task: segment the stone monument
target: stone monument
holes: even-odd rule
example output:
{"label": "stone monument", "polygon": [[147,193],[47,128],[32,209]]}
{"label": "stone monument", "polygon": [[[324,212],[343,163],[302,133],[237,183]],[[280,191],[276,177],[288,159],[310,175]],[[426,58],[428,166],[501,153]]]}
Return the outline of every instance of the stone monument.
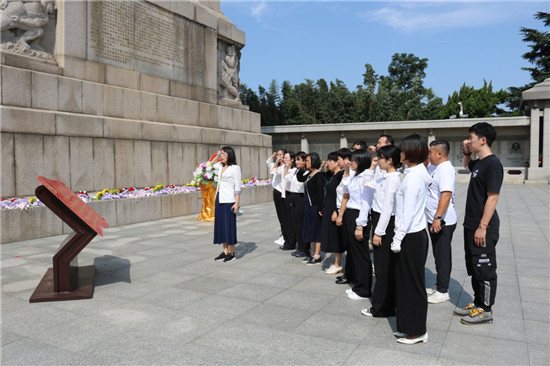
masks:
{"label": "stone monument", "polygon": [[233,146],[244,178],[254,177],[265,178],[264,163],[271,151],[271,136],[260,134],[260,115],[249,111],[240,101],[238,93],[241,49],[245,46],[245,35],[221,12],[219,0],[152,0],[110,1],[34,0],[0,0],[1,33],[1,143],[2,155],[1,198],[32,196],[39,175],[63,181],[74,191],[96,192],[106,188],[143,187],[165,184],[181,185],[190,182],[197,163],[205,161],[223,145]]}

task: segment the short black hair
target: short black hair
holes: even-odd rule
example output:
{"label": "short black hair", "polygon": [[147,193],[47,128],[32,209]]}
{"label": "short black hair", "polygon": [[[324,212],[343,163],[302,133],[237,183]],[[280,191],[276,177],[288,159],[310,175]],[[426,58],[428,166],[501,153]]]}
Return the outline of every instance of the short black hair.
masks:
{"label": "short black hair", "polygon": [[336,161],[338,160],[338,156],[336,151],[334,152],[330,152],[327,157],[327,161],[329,160],[337,162]]}
{"label": "short black hair", "polygon": [[352,147],[356,145],[359,145],[361,149],[366,149],[367,147],[367,143],[365,141],[361,140],[357,141],[352,144]]}
{"label": "short black hair", "polygon": [[429,151],[426,143],[422,137],[417,134],[413,134],[406,137],[401,143],[399,147],[404,155],[405,156],[404,160],[406,160],[413,164],[417,164],[424,163],[428,156]]}
{"label": "short black hair", "polygon": [[351,160],[356,162],[358,164],[358,168],[355,173],[355,177],[357,176],[370,167],[371,163],[371,159],[370,155],[366,150],[360,149],[355,151],[352,154],[352,158]]}
{"label": "short black hair", "polygon": [[311,160],[311,167],[314,169],[319,169],[321,166],[321,160],[317,152],[312,152],[308,154],[307,153],[306,157],[309,156]]}
{"label": "short black hair", "polygon": [[388,142],[392,145],[394,145],[394,140],[392,136],[388,134],[381,134],[378,138],[385,137]]}
{"label": "short black hair", "polygon": [[485,137],[487,142],[487,144],[490,148],[495,139],[496,139],[497,134],[496,130],[491,124],[484,122],[480,122],[473,125],[469,128],[469,132],[475,134],[479,137]]}
{"label": "short black hair", "polygon": [[233,148],[229,146],[224,146],[226,147],[222,147],[221,150],[228,154],[227,162],[227,166],[233,165],[237,165],[235,152]]}
{"label": "short black hair", "polygon": [[305,161],[306,157],[306,153],[302,151],[300,151],[295,154],[295,161],[298,158],[300,158],[300,160]]}
{"label": "short black hair", "polygon": [[450,145],[448,141],[447,140],[439,139],[441,140],[436,140],[432,141],[429,145],[430,147],[435,146],[444,146],[444,148],[442,150],[445,154],[447,157],[450,151]]}
{"label": "short black hair", "polygon": [[351,160],[352,152],[349,148],[341,148],[336,152],[338,157],[340,157],[345,160],[346,159]]}
{"label": "short black hair", "polygon": [[385,145],[387,146],[380,147],[377,152],[377,156],[383,158],[387,160],[392,159],[392,164],[396,169],[401,167],[401,158],[400,156],[401,150],[397,147],[393,145]]}

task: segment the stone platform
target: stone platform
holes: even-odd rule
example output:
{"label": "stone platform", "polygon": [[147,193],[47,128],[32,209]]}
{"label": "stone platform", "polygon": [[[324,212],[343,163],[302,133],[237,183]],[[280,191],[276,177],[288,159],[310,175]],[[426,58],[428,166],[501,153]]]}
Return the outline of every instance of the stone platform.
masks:
{"label": "stone platform", "polygon": [[[347,286],[334,284],[334,277],[322,272],[334,261],[329,254],[321,265],[307,266],[272,243],[278,236],[276,214],[272,203],[244,206],[244,215],[238,218],[237,260],[222,264],[213,260],[221,248],[212,244],[212,223],[199,222],[191,215],[105,229],[105,237],[93,240],[80,255],[80,265],[96,264],[97,270],[94,297],[90,300],[29,304],[29,297],[51,263],[51,257],[62,240],[60,236],[1,245],[2,289],[2,365],[48,365],[55,364],[118,365],[125,364],[148,365],[261,365],[408,365],[412,364],[544,365],[549,364],[549,185],[504,184],[498,206],[501,223],[500,240],[497,247],[499,280],[493,325],[464,326],[451,314],[455,306],[461,306],[472,300],[472,289],[463,262],[462,226],[458,225],[453,242],[453,267],[450,290],[451,302],[428,306],[429,343],[410,346],[397,344],[391,333],[395,328],[395,318],[383,319],[366,318],[359,312],[371,302],[348,300],[344,293]],[[459,222],[463,221],[466,185],[461,183],[456,187]],[[429,254],[426,266],[427,285],[431,286],[435,279],[433,257]]]}

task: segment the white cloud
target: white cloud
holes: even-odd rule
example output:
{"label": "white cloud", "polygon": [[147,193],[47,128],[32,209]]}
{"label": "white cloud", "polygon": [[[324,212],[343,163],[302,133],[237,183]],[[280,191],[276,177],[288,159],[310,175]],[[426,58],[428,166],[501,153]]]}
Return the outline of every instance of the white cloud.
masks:
{"label": "white cloud", "polygon": [[263,1],[258,4],[251,7],[251,16],[257,19],[257,20],[261,20],[262,15],[263,15],[267,8],[267,4],[266,1]]}
{"label": "white cloud", "polygon": [[499,22],[511,15],[501,7],[492,5],[487,3],[483,4],[451,3],[446,6],[442,6],[432,3],[431,5],[425,4],[422,5],[418,4],[407,6],[403,4],[400,6],[386,7],[376,10],[358,13],[359,16],[369,22],[377,22],[386,24],[395,29],[407,32],[426,29],[458,28],[492,24]]}

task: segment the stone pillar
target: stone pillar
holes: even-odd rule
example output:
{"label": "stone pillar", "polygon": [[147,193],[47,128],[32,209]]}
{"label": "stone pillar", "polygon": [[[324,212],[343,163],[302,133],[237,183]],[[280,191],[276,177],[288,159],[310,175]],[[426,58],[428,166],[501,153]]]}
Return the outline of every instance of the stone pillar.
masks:
{"label": "stone pillar", "polygon": [[427,140],[428,147],[430,144],[430,143],[436,140],[436,138],[434,134],[432,129],[430,129],[429,132]]}
{"label": "stone pillar", "polygon": [[343,134],[345,133],[341,133],[340,140],[340,148],[348,148],[348,144],[347,137]]}
{"label": "stone pillar", "polygon": [[543,161],[542,166],[545,170],[547,175],[550,170],[550,102],[546,101],[544,110],[542,112],[544,113],[543,118]]}
{"label": "stone pillar", "polygon": [[538,167],[539,155],[539,132],[540,134],[539,128],[540,124],[539,123],[539,110],[540,109],[536,108],[531,109],[530,122],[530,151],[529,158],[530,170],[534,169]]}
{"label": "stone pillar", "polygon": [[70,68],[69,63],[75,59],[86,59],[86,42],[87,30],[85,25],[87,24],[87,1],[64,1],[57,1],[56,4],[58,11],[55,47],[55,55],[60,67],[65,68]]}
{"label": "stone pillar", "polygon": [[305,153],[309,153],[309,146],[307,138],[302,133],[301,138],[301,151],[304,151]]}

